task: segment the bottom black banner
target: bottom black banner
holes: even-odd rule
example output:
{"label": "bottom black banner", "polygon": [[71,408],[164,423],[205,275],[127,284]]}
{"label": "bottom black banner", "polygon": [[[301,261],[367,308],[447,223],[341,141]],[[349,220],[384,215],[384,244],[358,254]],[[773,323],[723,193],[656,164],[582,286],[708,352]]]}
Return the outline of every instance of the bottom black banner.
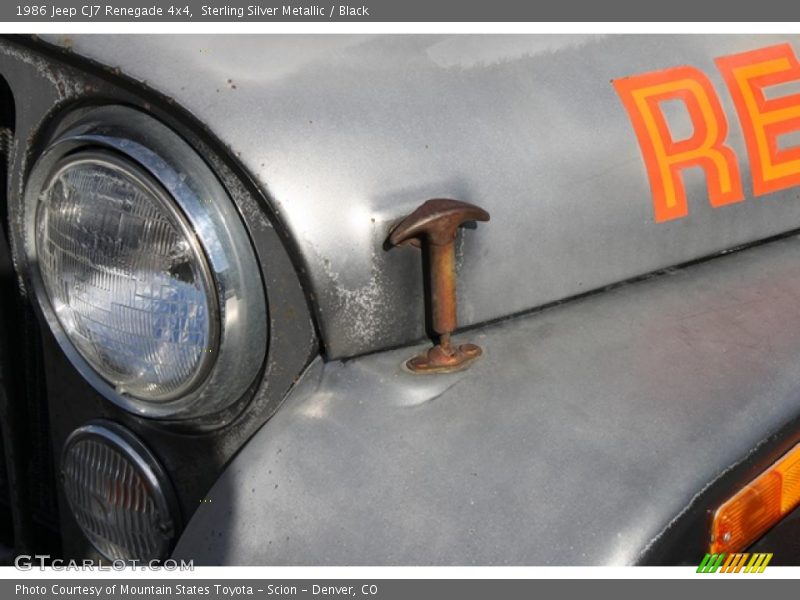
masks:
{"label": "bottom black banner", "polygon": [[[259,599],[299,599],[303,600],[357,598],[364,600],[439,600],[452,597],[460,600],[510,598],[534,598],[537,594],[553,592],[560,596],[609,597],[613,594],[646,594],[649,600],[679,597],[683,600],[694,595],[708,597],[709,584],[698,582],[713,580],[699,575],[697,579],[603,579],[599,580],[583,579],[562,580],[550,579],[499,579],[465,580],[461,579],[289,580],[116,580],[110,579],[88,580],[0,580],[0,596],[3,600],[29,598],[57,600],[80,600],[99,598],[104,600],[184,598],[188,600]],[[794,581],[763,577],[756,579],[713,578],[716,582],[713,594],[723,594],[726,599],[742,597],[753,598],[755,593],[773,593],[794,592]]]}

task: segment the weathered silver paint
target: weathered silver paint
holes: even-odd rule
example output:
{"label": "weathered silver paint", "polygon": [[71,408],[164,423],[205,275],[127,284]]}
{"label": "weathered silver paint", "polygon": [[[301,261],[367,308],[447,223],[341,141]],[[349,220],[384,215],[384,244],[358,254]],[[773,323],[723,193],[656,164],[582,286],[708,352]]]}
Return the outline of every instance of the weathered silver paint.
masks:
{"label": "weathered silver paint", "polygon": [[[408,350],[394,350],[341,362],[316,363],[279,411],[242,450],[208,494],[211,503],[200,505],[174,553],[179,558],[194,558],[198,564],[438,564],[621,564],[635,562],[662,536],[673,535],[670,526],[708,486],[770,439],[780,428],[800,416],[800,303],[800,237],[791,237],[471,332],[487,354],[469,370],[433,378],[412,375],[400,368]],[[702,557],[702,542],[681,550],[681,561]],[[791,445],[799,432],[782,433]],[[707,523],[695,527],[700,541]]]}
{"label": "weathered silver paint", "polygon": [[[51,36],[47,39],[146,82],[187,108],[214,131],[267,190],[279,216],[289,226],[309,271],[329,357],[345,357],[422,338],[422,285],[418,257],[412,249],[385,251],[382,246],[390,225],[429,197],[451,197],[480,204],[492,214],[492,223],[477,232],[466,231],[459,253],[470,266],[459,275],[460,324],[477,324],[797,227],[800,221],[796,189],[757,199],[750,197],[748,168],[738,121],[713,58],[780,42],[797,41],[797,36],[494,36],[106,36]],[[697,168],[686,173],[691,216],[667,223],[654,223],[649,187],[639,149],[624,109],[611,84],[611,79],[684,64],[697,66],[711,78],[729,118],[729,143],[738,155],[748,200],[715,210],[706,201],[705,177]],[[669,119],[679,129],[687,124],[679,109]]]}

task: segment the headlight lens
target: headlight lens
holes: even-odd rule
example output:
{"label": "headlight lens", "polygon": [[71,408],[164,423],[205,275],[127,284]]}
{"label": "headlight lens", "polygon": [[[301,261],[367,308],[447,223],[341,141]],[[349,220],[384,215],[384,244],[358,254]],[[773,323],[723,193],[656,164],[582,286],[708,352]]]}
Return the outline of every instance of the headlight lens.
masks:
{"label": "headlight lens", "polygon": [[174,494],[161,466],[153,455],[132,433],[115,423],[98,421],[80,428],[71,434],[62,453],[61,475],[67,500],[78,524],[93,546],[107,559],[148,561],[162,559],[167,556],[178,529],[176,504]]}
{"label": "headlight lens", "polygon": [[43,284],[58,319],[77,350],[118,392],[149,400],[167,400],[187,393],[203,379],[216,349],[217,309],[207,262],[187,223],[156,183],[134,166],[111,155],[89,152],[66,159],[54,173],[41,197],[36,218],[36,243]]}

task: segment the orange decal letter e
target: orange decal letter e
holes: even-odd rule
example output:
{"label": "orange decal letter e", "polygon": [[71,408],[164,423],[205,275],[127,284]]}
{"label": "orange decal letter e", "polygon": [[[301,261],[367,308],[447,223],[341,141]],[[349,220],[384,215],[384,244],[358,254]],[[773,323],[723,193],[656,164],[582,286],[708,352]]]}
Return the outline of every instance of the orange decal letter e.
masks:
{"label": "orange decal letter e", "polygon": [[790,44],[781,44],[744,53],[718,58],[716,62],[731,93],[742,127],[750,160],[754,195],[763,195],[800,184],[800,147],[779,148],[778,140],[781,135],[800,130],[800,94],[784,95],[774,99],[765,99],[764,87],[800,81],[800,66]]}

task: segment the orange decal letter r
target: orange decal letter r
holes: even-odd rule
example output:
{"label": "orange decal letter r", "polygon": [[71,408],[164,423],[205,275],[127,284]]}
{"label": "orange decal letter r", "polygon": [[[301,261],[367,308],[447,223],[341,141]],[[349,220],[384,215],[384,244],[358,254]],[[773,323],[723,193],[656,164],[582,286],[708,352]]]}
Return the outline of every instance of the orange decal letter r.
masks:
{"label": "orange decal letter r", "polygon": [[[684,168],[698,166],[705,171],[709,200],[712,206],[718,207],[744,199],[736,157],[732,149],[724,144],[728,130],[728,124],[717,96],[708,77],[694,67],[684,66],[615,80],[613,84],[628,113],[640,146],[650,182],[656,222],[660,222],[687,216],[688,210],[685,187],[680,173]],[[681,100],[686,107],[695,131],[689,138],[677,141],[673,140],[660,104],[669,100]]]}

